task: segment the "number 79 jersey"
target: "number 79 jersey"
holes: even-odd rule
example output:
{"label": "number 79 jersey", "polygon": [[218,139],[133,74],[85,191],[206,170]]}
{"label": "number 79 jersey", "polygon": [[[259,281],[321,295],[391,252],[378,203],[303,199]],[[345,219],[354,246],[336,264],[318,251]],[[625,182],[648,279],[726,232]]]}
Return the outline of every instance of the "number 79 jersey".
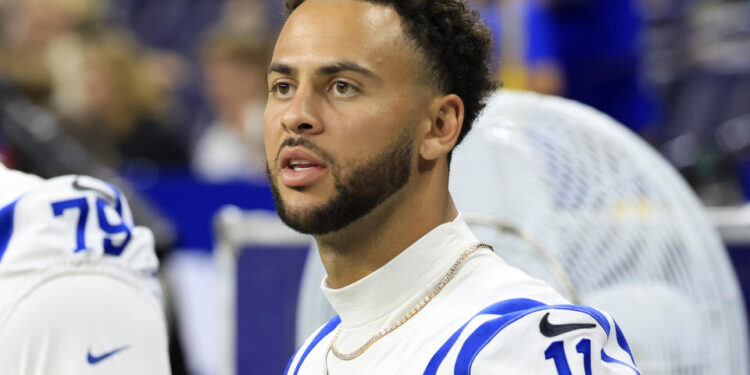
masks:
{"label": "number 79 jersey", "polygon": [[94,178],[83,176],[66,176],[44,180],[0,167],[0,244],[0,324],[2,320],[2,305],[9,303],[11,299],[20,298],[38,283],[65,273],[88,271],[108,274],[121,279],[140,289],[147,289],[160,300],[160,290],[155,277],[158,266],[158,260],[155,254],[153,236],[148,229],[135,226],[126,200],[115,187]]}
{"label": "number 79 jersey", "polygon": [[155,254],[153,236],[148,229],[135,226],[126,199],[115,187],[96,179],[83,176],[67,176],[44,180],[34,176],[7,169],[0,163],[0,348],[0,359],[3,374],[130,374],[161,375],[170,373],[165,317],[163,313],[160,288],[156,276],[158,260]]}

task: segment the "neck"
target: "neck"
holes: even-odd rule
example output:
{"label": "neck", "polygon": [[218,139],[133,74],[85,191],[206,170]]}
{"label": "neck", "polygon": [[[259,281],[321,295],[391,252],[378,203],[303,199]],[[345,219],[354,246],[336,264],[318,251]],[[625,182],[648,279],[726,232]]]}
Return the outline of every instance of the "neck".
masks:
{"label": "neck", "polygon": [[455,218],[458,213],[447,189],[447,168],[444,176],[434,176],[432,180],[423,178],[413,184],[409,183],[369,214],[352,223],[345,228],[334,233],[316,237],[321,257],[328,274],[327,279],[328,286],[335,289],[349,285],[373,272],[387,263],[420,238],[436,227]]}

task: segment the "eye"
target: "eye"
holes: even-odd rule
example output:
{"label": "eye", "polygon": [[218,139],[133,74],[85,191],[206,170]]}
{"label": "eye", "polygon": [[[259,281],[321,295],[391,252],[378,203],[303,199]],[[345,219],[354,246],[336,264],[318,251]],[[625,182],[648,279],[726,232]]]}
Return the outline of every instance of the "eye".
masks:
{"label": "eye", "polygon": [[274,94],[274,96],[280,99],[286,99],[291,98],[294,94],[295,89],[290,83],[284,82],[280,82],[273,85],[270,91]]}
{"label": "eye", "polygon": [[358,93],[359,89],[352,85],[347,82],[338,80],[334,82],[331,89],[334,96],[339,97],[350,97]]}

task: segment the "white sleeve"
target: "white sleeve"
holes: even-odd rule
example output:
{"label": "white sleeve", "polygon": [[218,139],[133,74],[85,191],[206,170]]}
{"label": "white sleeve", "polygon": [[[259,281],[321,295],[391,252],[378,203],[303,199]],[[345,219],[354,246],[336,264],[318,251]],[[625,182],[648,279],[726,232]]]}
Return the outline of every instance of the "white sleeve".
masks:
{"label": "white sleeve", "polygon": [[129,284],[105,275],[87,274],[72,274],[47,281],[18,303],[0,329],[0,361],[3,365],[3,374],[15,375],[72,374],[114,374],[166,375],[170,373],[166,323],[158,301]]}
{"label": "white sleeve", "polygon": [[477,375],[505,373],[511,374],[566,375],[641,375],[636,367],[628,345],[622,332],[615,322],[606,314],[588,307],[566,305],[564,306],[553,306],[501,317],[488,321],[474,331],[466,341],[457,359],[456,368],[466,368],[468,373]]}

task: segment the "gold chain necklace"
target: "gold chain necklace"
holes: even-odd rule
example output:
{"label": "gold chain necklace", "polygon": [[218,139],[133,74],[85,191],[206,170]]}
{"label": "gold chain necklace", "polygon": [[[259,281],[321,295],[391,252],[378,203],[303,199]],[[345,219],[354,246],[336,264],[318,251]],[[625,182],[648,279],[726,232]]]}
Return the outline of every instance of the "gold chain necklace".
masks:
{"label": "gold chain necklace", "polygon": [[421,300],[407,313],[390,326],[380,331],[372,337],[363,345],[351,353],[342,353],[336,348],[336,344],[342,329],[342,325],[340,324],[330,346],[330,351],[339,359],[348,361],[358,357],[366,351],[371,346],[380,339],[398,328],[402,325],[427,305],[445,286],[454,276],[464,261],[474,252],[480,248],[487,248],[492,250],[491,246],[485,243],[477,243],[465,251],[460,256],[440,281],[440,282],[431,289],[430,293]]}

